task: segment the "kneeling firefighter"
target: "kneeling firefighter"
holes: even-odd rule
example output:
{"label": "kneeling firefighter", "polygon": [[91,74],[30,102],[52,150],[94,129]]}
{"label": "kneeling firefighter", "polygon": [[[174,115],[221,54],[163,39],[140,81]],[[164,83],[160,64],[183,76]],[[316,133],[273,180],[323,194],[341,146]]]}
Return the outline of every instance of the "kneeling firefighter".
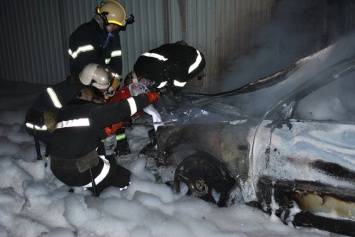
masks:
{"label": "kneeling firefighter", "polygon": [[51,157],[51,169],[54,175],[61,181],[69,186],[79,186],[92,189],[93,192],[97,197],[104,188],[111,186],[122,188],[128,187],[130,180],[130,171],[117,164],[114,156],[106,156],[104,147],[101,140],[107,136],[105,133],[105,127],[122,121],[155,101],[159,96],[157,93],[149,92],[128,99],[124,99],[119,102],[110,104],[104,104],[104,94],[98,89],[90,85],[79,90],[75,99],[61,109],[57,116],[57,124],[53,134],[52,146],[50,151]]}
{"label": "kneeling firefighter", "polygon": [[56,122],[56,116],[60,109],[61,108],[75,98],[77,91],[85,85],[91,85],[101,90],[106,90],[112,83],[113,78],[110,73],[111,69],[105,66],[93,63],[86,65],[80,74],[76,76],[71,75],[65,80],[49,87],[38,96],[33,105],[26,114],[25,123],[27,130],[30,135],[34,136],[36,145],[37,158],[42,160],[39,141],[43,142],[46,146],[46,157],[50,155],[48,154],[52,141],[52,137]]}

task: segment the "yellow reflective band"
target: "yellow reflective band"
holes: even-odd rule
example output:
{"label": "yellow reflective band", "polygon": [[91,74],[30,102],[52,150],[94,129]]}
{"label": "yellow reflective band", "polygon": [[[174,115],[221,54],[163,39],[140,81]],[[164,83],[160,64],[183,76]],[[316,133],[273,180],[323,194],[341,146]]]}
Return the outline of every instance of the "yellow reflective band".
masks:
{"label": "yellow reflective band", "polygon": [[124,134],[119,134],[117,135],[116,136],[116,141],[122,140],[126,138],[126,135]]}
{"label": "yellow reflective band", "polygon": [[72,120],[64,121],[57,123],[56,128],[57,129],[69,127],[77,127],[90,126],[90,123],[88,118],[83,118],[79,119],[76,119]]}
{"label": "yellow reflective band", "polygon": [[176,80],[173,81],[173,82],[175,86],[179,87],[183,87],[186,83],[187,82],[180,82]]}
{"label": "yellow reflective band", "polygon": [[38,126],[30,123],[26,123],[26,127],[31,128],[29,129],[34,129],[44,131],[48,130],[47,129],[46,125],[44,125],[41,127]]}
{"label": "yellow reflective band", "polygon": [[199,51],[197,50],[196,49],[197,55],[198,53],[196,60],[189,68],[188,73],[190,73],[197,68],[200,63],[201,63],[202,59],[202,57]]}
{"label": "yellow reflective band", "polygon": [[111,59],[112,58],[106,58],[105,60],[105,64],[109,64],[109,63]]}
{"label": "yellow reflective band", "polygon": [[143,56],[156,58],[157,59],[161,61],[167,61],[168,59],[161,55],[155,53],[151,53],[147,52],[141,55],[143,55]]}
{"label": "yellow reflective band", "polygon": [[157,88],[159,88],[159,89],[163,87],[167,84],[167,81],[163,81],[165,82],[161,82]]}
{"label": "yellow reflective band", "polygon": [[134,99],[135,98],[130,97],[132,98],[128,98],[127,100],[129,104],[131,111],[131,116],[132,116],[137,112],[137,108],[136,103]]}
{"label": "yellow reflective band", "polygon": [[73,53],[71,49],[68,50],[69,55],[74,59],[77,58],[78,55],[82,52],[86,52],[94,50],[94,47],[91,45],[85,45],[87,46],[83,46],[77,47],[79,48],[75,51]]}
{"label": "yellow reflective band", "polygon": [[[99,158],[101,158],[103,160],[104,164],[102,169],[100,173],[94,180],[96,185],[100,183],[108,174],[110,169],[110,164],[108,160],[102,155],[100,155]],[[87,188],[92,187],[92,182],[91,182],[86,185],[85,185],[81,187]]]}
{"label": "yellow reflective band", "polygon": [[113,51],[111,54],[111,57],[115,57],[123,55],[122,54],[121,50],[115,50],[117,51]]}
{"label": "yellow reflective band", "polygon": [[112,20],[108,20],[108,23],[112,24],[116,24],[120,26],[122,26],[124,25],[120,22]]}
{"label": "yellow reflective band", "polygon": [[54,88],[48,87],[46,90],[49,95],[49,97],[50,97],[53,104],[56,108],[61,108],[62,106],[54,90],[52,89]]}

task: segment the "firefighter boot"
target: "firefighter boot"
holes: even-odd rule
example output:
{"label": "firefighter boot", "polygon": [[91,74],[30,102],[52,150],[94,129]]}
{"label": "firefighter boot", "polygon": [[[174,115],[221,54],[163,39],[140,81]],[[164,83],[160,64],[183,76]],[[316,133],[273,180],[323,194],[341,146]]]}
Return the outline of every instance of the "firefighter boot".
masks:
{"label": "firefighter boot", "polygon": [[114,150],[114,154],[117,156],[127,155],[131,153],[127,139],[123,133],[124,136],[119,137],[119,139],[117,139],[117,143],[116,146]]}

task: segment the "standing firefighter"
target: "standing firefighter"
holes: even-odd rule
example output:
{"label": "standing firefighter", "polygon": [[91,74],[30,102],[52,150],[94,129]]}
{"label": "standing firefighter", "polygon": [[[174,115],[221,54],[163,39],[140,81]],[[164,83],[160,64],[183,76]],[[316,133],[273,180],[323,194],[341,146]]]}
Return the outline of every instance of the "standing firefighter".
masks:
{"label": "standing firefighter", "polygon": [[114,90],[119,87],[122,71],[122,56],[119,31],[125,30],[126,25],[134,22],[133,14],[127,18],[125,9],[121,4],[114,0],[109,0],[102,3],[97,7],[95,9],[92,20],[79,26],[71,35],[69,39],[69,57],[70,71],[72,75],[77,75],[83,70],[84,66],[90,63],[95,63],[109,66],[113,71],[116,76],[115,80],[111,86]]}
{"label": "standing firefighter", "polygon": [[112,186],[123,188],[130,184],[130,171],[118,165],[115,160],[114,156],[106,156],[104,148],[101,139],[105,137],[105,127],[122,121],[155,101],[160,96],[156,93],[144,93],[128,99],[124,99],[119,102],[110,104],[104,104],[104,96],[102,92],[96,88],[89,86],[81,89],[77,94],[76,99],[72,100],[68,105],[63,107],[58,114],[56,128],[53,134],[53,141],[50,152],[51,156],[51,169],[54,175],[64,183],[70,186],[78,186],[91,188],[96,196],[105,188]]}

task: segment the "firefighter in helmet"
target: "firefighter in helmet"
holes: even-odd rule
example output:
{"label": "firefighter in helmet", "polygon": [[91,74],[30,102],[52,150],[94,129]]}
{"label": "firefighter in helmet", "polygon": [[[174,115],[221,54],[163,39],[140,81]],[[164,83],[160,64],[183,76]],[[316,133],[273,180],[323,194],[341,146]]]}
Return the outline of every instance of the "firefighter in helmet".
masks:
{"label": "firefighter in helmet", "polygon": [[154,104],[157,110],[158,110],[162,117],[165,117],[178,107],[181,101],[181,93],[183,89],[187,87],[187,83],[193,79],[196,78],[200,80],[204,74],[203,71],[206,65],[205,58],[202,52],[183,41],[179,41],[172,43],[164,44],[141,55],[136,61],[134,65],[134,69],[126,80],[136,83],[143,83],[148,87],[150,91],[155,91],[159,92],[162,98]]}
{"label": "firefighter in helmet", "polygon": [[87,64],[92,63],[109,66],[115,74],[115,79],[110,87],[117,90],[120,85],[122,70],[122,56],[119,31],[125,30],[126,25],[133,23],[134,19],[133,15],[127,16],[125,8],[120,3],[115,0],[107,0],[95,8],[92,20],[81,25],[69,36],[69,62],[71,75],[76,75],[80,73]]}
{"label": "firefighter in helmet", "polygon": [[57,117],[56,129],[53,134],[53,141],[50,152],[51,154],[51,169],[54,175],[61,181],[69,186],[79,186],[91,189],[96,196],[104,189],[111,186],[125,188],[129,185],[131,172],[123,167],[117,164],[114,156],[106,155],[101,140],[105,135],[102,130],[106,126],[119,122],[141,110],[159,98],[158,94],[153,92],[143,93],[111,104],[103,105],[104,97],[103,92],[92,86],[87,86],[82,88],[76,93],[76,97],[60,110]]}
{"label": "firefighter in helmet", "polygon": [[150,83],[149,87],[162,93],[170,94],[175,96],[179,96],[179,94],[187,82],[202,73],[206,63],[203,53],[191,46],[190,46],[183,41],[179,41],[174,43],[164,44],[141,55],[136,61],[134,65],[134,69],[131,75],[131,80],[135,80],[141,82]]}
{"label": "firefighter in helmet", "polygon": [[[91,85],[101,90],[106,90],[111,84],[113,79],[112,77],[111,70],[107,67],[94,63],[92,63],[85,66],[81,73],[78,75],[71,75],[65,80],[52,86],[48,87],[45,91],[41,93],[27,113],[25,119],[25,123],[28,133],[34,136],[37,145],[38,140],[44,143],[47,147],[47,156],[52,140],[52,132],[55,130],[56,116],[60,109],[75,97],[77,90],[86,85]],[[41,157],[40,150],[37,149],[37,156]]]}

